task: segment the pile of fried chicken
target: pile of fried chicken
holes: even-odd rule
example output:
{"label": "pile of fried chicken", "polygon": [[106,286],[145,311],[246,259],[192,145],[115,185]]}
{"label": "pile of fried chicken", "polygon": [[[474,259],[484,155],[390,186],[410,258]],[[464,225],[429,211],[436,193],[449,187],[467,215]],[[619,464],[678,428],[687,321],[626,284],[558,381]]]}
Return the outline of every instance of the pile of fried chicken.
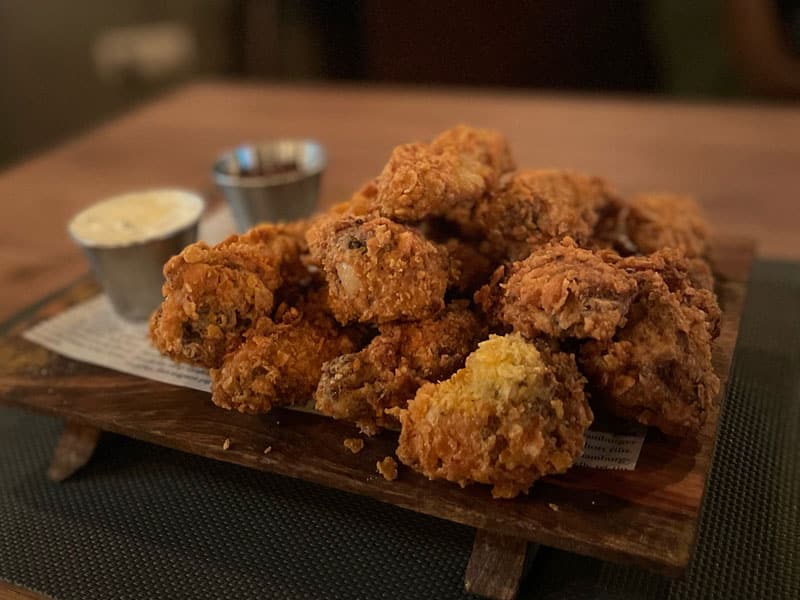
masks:
{"label": "pile of fried chicken", "polygon": [[210,368],[214,404],[247,413],[265,413],[274,406],[307,405],[312,398],[318,412],[355,423],[368,436],[384,428],[400,429],[398,458],[430,478],[491,484],[494,497],[510,498],[527,491],[538,477],[566,471],[581,454],[594,409],[655,427],[671,437],[697,434],[721,385],[712,367],[711,346],[719,331],[720,314],[707,261],[708,232],[697,204],[689,198],[659,193],[623,199],[603,179],[563,170],[517,170],[504,137],[497,131],[458,126],[427,142],[396,146],[382,172],[345,202],[304,222],[265,224],[213,246],[198,241],[165,264],[164,301],[149,323],[152,340],[171,359]]}

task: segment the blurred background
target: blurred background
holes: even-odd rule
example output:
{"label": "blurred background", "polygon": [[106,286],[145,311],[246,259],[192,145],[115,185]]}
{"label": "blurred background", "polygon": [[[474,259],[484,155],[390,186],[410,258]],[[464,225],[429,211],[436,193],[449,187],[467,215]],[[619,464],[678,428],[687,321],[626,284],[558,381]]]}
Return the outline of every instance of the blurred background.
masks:
{"label": "blurred background", "polygon": [[485,86],[595,94],[604,93],[645,95],[686,99],[754,99],[771,102],[793,102],[800,98],[800,0],[558,0],[488,2],[477,0],[404,1],[344,0],[333,2],[302,0],[77,0],[73,2],[0,0],[0,169],[190,79],[215,77],[278,81],[341,81],[442,86]]}

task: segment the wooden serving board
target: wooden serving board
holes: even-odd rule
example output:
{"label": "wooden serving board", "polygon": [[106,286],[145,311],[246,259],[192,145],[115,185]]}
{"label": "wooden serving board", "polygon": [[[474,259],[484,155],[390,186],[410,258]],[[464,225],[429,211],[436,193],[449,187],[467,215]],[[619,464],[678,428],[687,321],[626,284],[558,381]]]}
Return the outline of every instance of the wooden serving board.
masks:
{"label": "wooden serving board", "polygon": [[[717,279],[717,292],[723,312],[721,334],[714,346],[714,367],[724,384],[706,425],[695,441],[673,441],[650,429],[634,472],[574,468],[566,474],[536,482],[529,495],[512,500],[492,500],[487,486],[474,485],[464,489],[446,482],[432,481],[401,465],[399,479],[389,483],[376,473],[376,462],[394,453],[397,435],[389,431],[367,441],[363,452],[354,455],[343,447],[344,438],[357,435],[353,426],[314,415],[279,409],[260,417],[216,409],[208,394],[147,380],[64,358],[23,339],[20,334],[35,323],[97,293],[97,287],[87,278],[44,300],[11,320],[0,333],[0,401],[63,417],[74,424],[60,444],[73,453],[96,440],[92,429],[106,430],[194,454],[306,480],[478,528],[479,532],[467,577],[470,590],[500,597],[511,597],[517,588],[502,581],[503,570],[520,571],[526,540],[611,561],[631,563],[673,576],[681,574],[690,559],[705,487],[713,457],[718,418],[725,391],[754,250],[751,241],[727,238],[715,240],[712,260]],[[503,556],[492,570],[480,566]],[[223,450],[224,440],[230,439],[229,449]]]}

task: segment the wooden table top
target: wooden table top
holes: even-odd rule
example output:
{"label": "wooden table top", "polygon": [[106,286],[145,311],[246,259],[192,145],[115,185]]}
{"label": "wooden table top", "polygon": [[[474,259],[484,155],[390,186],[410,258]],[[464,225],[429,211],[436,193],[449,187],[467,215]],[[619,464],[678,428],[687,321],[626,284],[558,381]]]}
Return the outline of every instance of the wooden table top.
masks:
{"label": "wooden table top", "polygon": [[692,193],[702,201],[717,232],[749,235],[758,241],[760,256],[800,259],[800,212],[796,197],[800,190],[800,107],[674,103],[640,99],[585,98],[502,91],[437,90],[354,86],[304,86],[218,83],[191,84],[76,139],[0,173],[0,320],[46,293],[68,283],[89,267],[66,234],[65,223],[79,209],[110,194],[156,186],[182,186],[211,194],[210,166],[219,152],[242,141],[281,136],[310,136],[319,139],[329,149],[330,163],[323,184],[323,203],[346,198],[358,185],[379,171],[394,144],[428,137],[458,122],[495,127],[507,133],[519,166],[567,167],[606,176],[624,193],[639,191],[671,191]]}

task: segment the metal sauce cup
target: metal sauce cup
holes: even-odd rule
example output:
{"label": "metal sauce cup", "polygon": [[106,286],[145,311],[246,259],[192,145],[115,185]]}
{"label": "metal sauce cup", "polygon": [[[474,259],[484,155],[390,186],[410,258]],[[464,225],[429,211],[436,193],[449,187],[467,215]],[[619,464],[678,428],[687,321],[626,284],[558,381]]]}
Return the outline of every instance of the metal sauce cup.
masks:
{"label": "metal sauce cup", "polygon": [[[69,234],[82,248],[92,267],[95,277],[109,298],[116,312],[125,319],[133,321],[146,320],[162,300],[163,266],[168,260],[197,239],[198,223],[205,207],[205,201],[197,194],[183,190],[163,189],[126,194],[113,197],[89,207],[74,217],[68,225]],[[88,235],[80,227],[85,221],[85,214],[102,204],[117,202],[137,203],[141,207],[145,207],[146,198],[168,197],[181,204],[180,210],[185,211],[171,228],[166,221],[157,231],[137,237],[135,233],[118,242],[114,242],[112,235]],[[108,225],[109,231],[120,226],[125,217],[124,211],[120,211],[119,220],[110,219],[107,223],[98,221],[97,227]]]}
{"label": "metal sauce cup", "polygon": [[222,155],[213,166],[213,178],[224,194],[239,231],[243,232],[262,222],[284,222],[303,218],[312,214],[317,206],[321,176],[327,164],[326,152],[319,142],[308,139],[281,139],[254,145],[243,145]]}

